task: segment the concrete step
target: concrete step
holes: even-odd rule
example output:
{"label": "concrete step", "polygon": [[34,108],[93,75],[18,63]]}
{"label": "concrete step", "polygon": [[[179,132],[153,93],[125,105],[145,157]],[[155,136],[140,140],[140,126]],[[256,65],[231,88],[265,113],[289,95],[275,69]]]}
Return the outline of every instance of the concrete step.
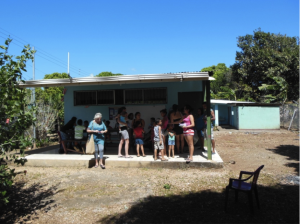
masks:
{"label": "concrete step", "polygon": [[[129,168],[133,167],[138,168],[174,168],[174,169],[191,167],[198,168],[223,168],[223,162],[221,158],[217,153],[212,156],[212,160],[206,160],[206,153],[199,150],[194,152],[194,161],[190,163],[186,163],[185,159],[188,155],[187,153],[178,155],[175,155],[175,158],[170,158],[169,161],[164,162],[160,160],[154,161],[153,155],[148,153],[145,157],[137,157],[136,155],[132,156],[134,158],[120,158],[116,155],[104,155],[106,168],[114,167],[118,167]],[[25,157],[27,161],[24,166],[54,167],[87,167],[85,168],[93,167],[95,163],[94,156],[92,155],[68,154],[57,154],[58,149],[54,149],[41,153],[37,154],[33,154]]]}

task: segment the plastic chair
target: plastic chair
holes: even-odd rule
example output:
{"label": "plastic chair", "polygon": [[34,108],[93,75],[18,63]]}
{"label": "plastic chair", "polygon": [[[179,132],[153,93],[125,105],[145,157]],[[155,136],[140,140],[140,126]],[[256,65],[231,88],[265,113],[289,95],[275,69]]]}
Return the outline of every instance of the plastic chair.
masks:
{"label": "plastic chair", "polygon": [[[238,194],[240,191],[248,194],[248,197],[250,205],[250,209],[253,214],[253,207],[252,192],[253,190],[256,198],[258,208],[260,208],[258,195],[257,188],[257,181],[261,170],[263,169],[264,165],[261,165],[256,171],[252,172],[244,171],[240,171],[239,179],[230,178],[229,180],[229,184],[226,188],[225,208],[225,213],[227,209],[227,206],[229,191],[231,189],[235,191],[235,199],[236,203],[238,199]],[[244,174],[249,175],[251,175],[245,179],[241,179]],[[246,181],[250,179],[253,178],[252,183],[247,183]]]}

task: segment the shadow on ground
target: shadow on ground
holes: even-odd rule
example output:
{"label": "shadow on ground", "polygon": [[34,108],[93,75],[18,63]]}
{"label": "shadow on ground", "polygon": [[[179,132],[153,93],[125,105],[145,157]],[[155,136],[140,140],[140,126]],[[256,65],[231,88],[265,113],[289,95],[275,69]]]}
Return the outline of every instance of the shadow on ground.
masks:
{"label": "shadow on ground", "polygon": [[[55,145],[40,147],[42,148],[27,150],[25,151],[25,155],[29,155],[36,154],[51,150],[56,149],[60,147],[59,144],[53,144]],[[14,154],[19,155],[20,155],[20,152],[18,152]]]}
{"label": "shadow on ground", "polygon": [[227,129],[238,130],[236,128],[230,125],[221,125],[219,126],[223,129]]}
{"label": "shadow on ground", "polygon": [[30,222],[38,218],[35,211],[40,210],[46,213],[54,207],[53,202],[55,201],[50,199],[53,195],[56,188],[54,187],[46,190],[42,188],[46,186],[39,183],[36,183],[27,188],[24,182],[21,182],[14,184],[12,188],[9,193],[10,197],[9,199],[10,203],[0,210],[0,223],[14,223],[19,220],[22,223]]}
{"label": "shadow on ground", "polygon": [[286,166],[295,168],[295,170],[298,174],[299,176],[299,150],[299,146],[293,145],[281,145],[273,149],[266,149],[280,155],[288,157],[287,160],[293,160],[298,161],[298,162],[292,162],[285,164]]}
{"label": "shadow on ground", "polygon": [[186,223],[299,223],[299,186],[277,185],[273,187],[258,186],[261,209],[258,209],[254,199],[254,215],[249,212],[249,203],[246,195],[240,193],[238,202],[234,203],[234,192],[230,192],[229,197],[227,214],[224,211],[224,206],[225,192],[202,191],[197,193],[191,193],[179,196],[175,195],[156,197],[148,197],[141,201],[133,205],[125,213],[107,216],[97,222],[100,223]]}

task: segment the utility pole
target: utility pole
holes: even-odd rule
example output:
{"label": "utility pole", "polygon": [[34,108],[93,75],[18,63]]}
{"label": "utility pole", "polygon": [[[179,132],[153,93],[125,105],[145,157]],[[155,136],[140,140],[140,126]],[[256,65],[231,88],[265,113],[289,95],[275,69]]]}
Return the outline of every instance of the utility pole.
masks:
{"label": "utility pole", "polygon": [[212,160],[211,143],[211,111],[210,105],[211,107],[210,100],[210,80],[206,80],[205,82],[206,88],[206,104],[207,110],[206,108],[207,124],[207,157],[208,160]]}
{"label": "utility pole", "polygon": [[[36,128],[34,123],[33,125],[33,139],[34,137],[33,149],[37,148],[36,147]],[[32,65],[33,69],[33,80],[35,80],[35,53],[33,53],[33,67]],[[33,96],[32,99],[33,97],[32,101],[34,102],[32,102],[35,107],[35,87],[33,87],[32,91],[33,95],[32,93]],[[34,113],[33,112],[33,117],[36,118],[36,114]],[[34,46],[33,49],[34,51]]]}
{"label": "utility pole", "polygon": [[69,52],[68,53],[68,75],[70,79],[69,67],[70,59],[69,61],[70,57]]}

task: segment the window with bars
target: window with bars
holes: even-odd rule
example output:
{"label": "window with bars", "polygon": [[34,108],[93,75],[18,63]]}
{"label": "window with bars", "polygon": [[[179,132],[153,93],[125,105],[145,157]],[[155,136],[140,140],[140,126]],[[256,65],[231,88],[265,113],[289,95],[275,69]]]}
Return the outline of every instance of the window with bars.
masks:
{"label": "window with bars", "polygon": [[116,105],[120,105],[124,104],[124,90],[122,89],[116,89],[115,92],[115,103]]}
{"label": "window with bars", "polygon": [[114,91],[112,90],[100,90],[102,91],[97,91],[97,103],[98,105],[105,104],[115,104],[114,95]]}
{"label": "window with bars", "polygon": [[148,89],[140,89],[128,90],[124,90],[125,96],[125,104],[162,104],[167,103],[167,88],[150,88]]}
{"label": "window with bars", "polygon": [[162,104],[167,103],[167,89],[165,88],[155,88],[151,89],[144,89],[144,103],[147,104]]}
{"label": "window with bars", "polygon": [[80,105],[95,105],[97,104],[96,99],[97,95],[97,91],[74,91],[74,104],[75,106]]}
{"label": "window with bars", "polygon": [[125,95],[124,100],[125,102],[123,103],[128,104],[143,104],[143,89],[134,89],[130,90],[126,90],[124,91]]}
{"label": "window with bars", "polygon": [[167,88],[149,88],[145,89],[129,89],[125,90],[121,89],[114,90],[82,91],[74,91],[74,106],[87,105],[107,105],[138,104],[163,104],[167,103]]}

